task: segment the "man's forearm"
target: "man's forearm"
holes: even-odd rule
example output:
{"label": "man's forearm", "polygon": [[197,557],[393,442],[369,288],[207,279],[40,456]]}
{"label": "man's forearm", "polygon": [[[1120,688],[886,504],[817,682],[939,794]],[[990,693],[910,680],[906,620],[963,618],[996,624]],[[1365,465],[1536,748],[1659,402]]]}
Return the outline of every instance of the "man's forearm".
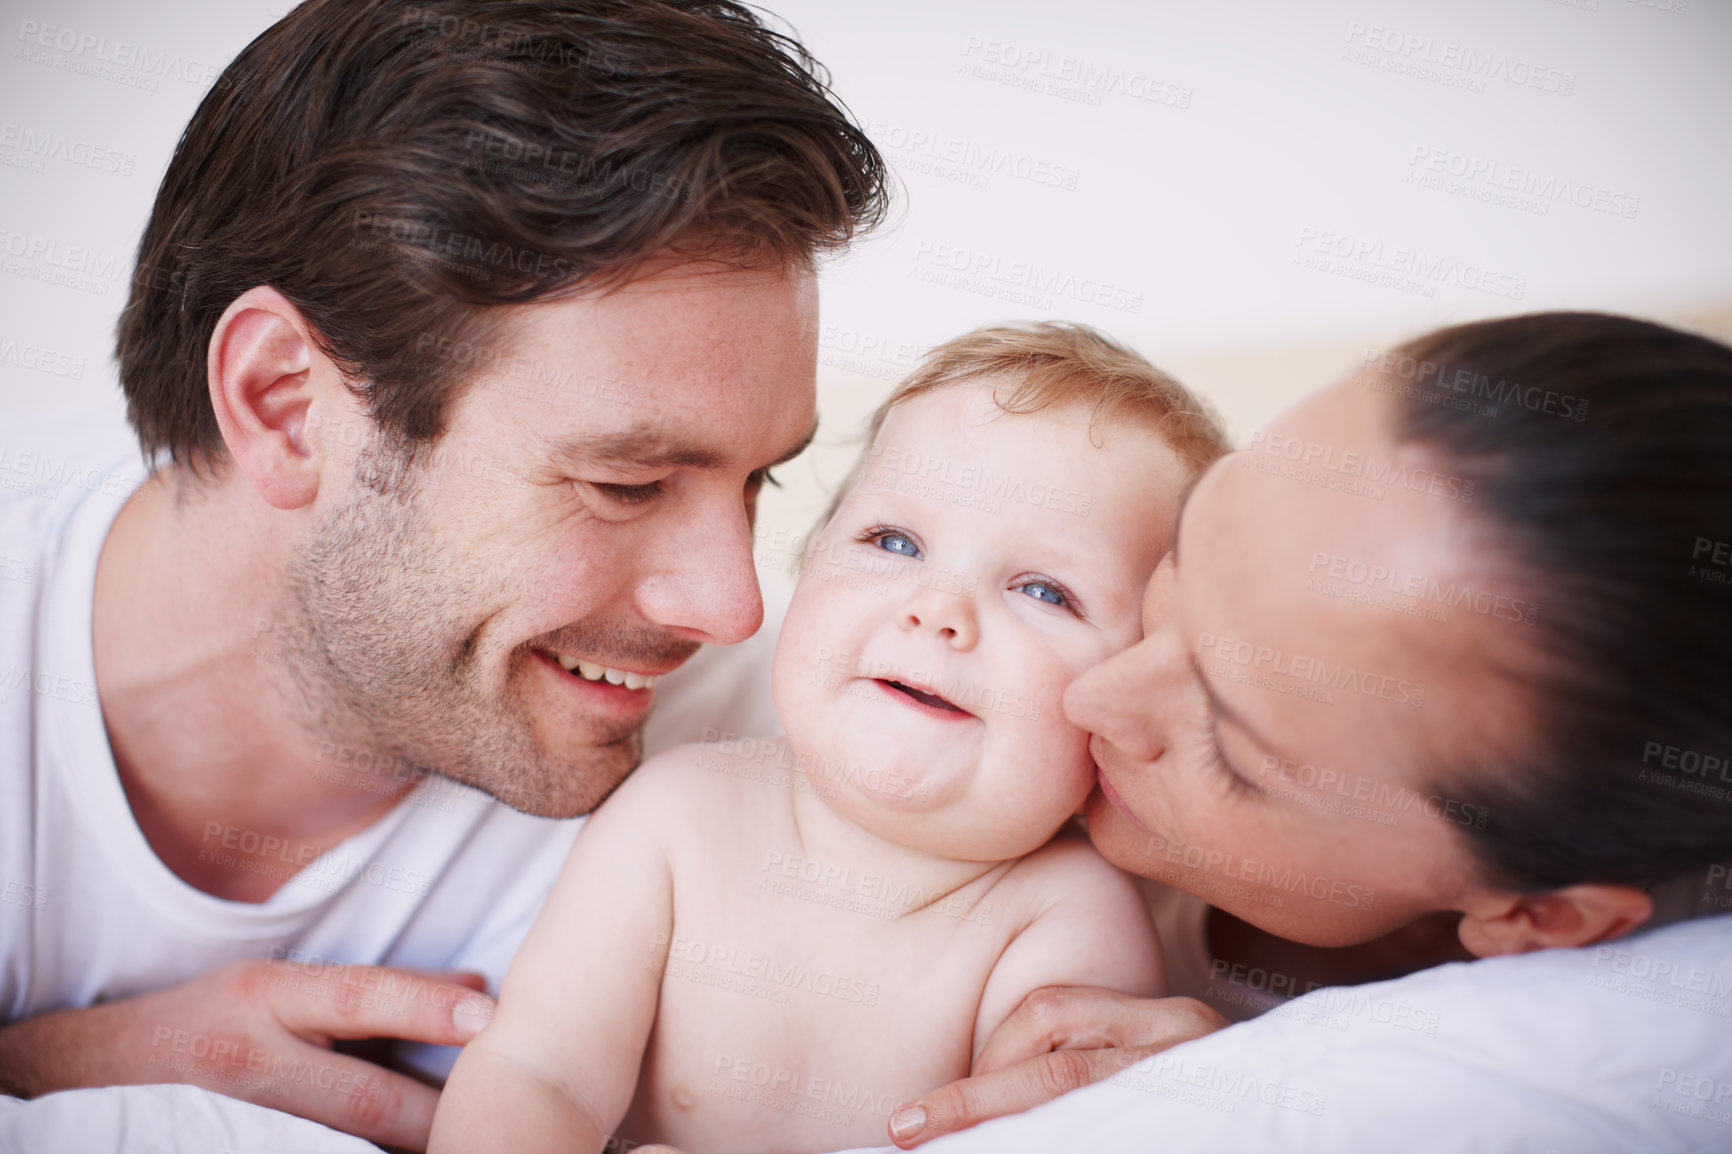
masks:
{"label": "man's forearm", "polygon": [[76,1009],[52,1011],[0,1028],[0,1091],[16,1097],[29,1098],[63,1089],[136,1081],[126,1076],[108,1061],[117,1037],[130,1019],[131,1007],[123,1002]]}

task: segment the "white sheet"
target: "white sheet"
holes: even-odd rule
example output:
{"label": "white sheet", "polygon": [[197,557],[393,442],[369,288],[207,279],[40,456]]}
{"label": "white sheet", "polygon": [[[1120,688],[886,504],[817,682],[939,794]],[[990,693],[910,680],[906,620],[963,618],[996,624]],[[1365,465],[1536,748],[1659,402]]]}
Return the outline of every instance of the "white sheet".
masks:
{"label": "white sheet", "polygon": [[[1610,945],[1445,966],[1389,982],[1315,992],[1276,1011],[1157,1056],[1110,1082],[922,1148],[930,1154],[1055,1154],[1062,1151],[1265,1154],[1350,1154],[1361,1151],[1445,1152],[1732,1151],[1732,914],[1675,925]],[[182,1085],[70,1091],[25,1103],[0,1098],[0,1151],[153,1151],[360,1154],[377,1148],[313,1124]]]}

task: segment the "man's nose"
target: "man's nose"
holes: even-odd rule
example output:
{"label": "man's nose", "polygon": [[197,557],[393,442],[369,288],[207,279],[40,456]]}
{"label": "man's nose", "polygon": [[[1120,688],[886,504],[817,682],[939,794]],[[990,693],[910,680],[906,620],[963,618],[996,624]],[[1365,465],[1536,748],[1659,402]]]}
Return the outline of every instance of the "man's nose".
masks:
{"label": "man's nose", "polygon": [[746,640],[759,629],[765,611],[752,552],[751,518],[743,502],[715,501],[694,509],[678,526],[668,526],[649,573],[637,583],[636,599],[638,610],[648,621],[679,632],[683,637],[709,644],[726,645]]}
{"label": "man's nose", "polygon": [[971,596],[926,586],[915,589],[903,604],[898,614],[898,626],[905,632],[928,632],[955,650],[965,652],[972,650],[979,641],[979,628],[975,602]]}

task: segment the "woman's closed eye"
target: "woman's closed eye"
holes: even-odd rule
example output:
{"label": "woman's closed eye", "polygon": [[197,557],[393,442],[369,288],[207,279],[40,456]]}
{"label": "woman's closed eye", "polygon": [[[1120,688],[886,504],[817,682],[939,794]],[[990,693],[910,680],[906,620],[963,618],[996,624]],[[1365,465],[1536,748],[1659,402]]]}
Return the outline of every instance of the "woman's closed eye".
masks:
{"label": "woman's closed eye", "polygon": [[1202,749],[1206,766],[1229,794],[1262,792],[1259,788],[1238,773],[1227,760],[1219,742],[1218,719],[1210,709]]}

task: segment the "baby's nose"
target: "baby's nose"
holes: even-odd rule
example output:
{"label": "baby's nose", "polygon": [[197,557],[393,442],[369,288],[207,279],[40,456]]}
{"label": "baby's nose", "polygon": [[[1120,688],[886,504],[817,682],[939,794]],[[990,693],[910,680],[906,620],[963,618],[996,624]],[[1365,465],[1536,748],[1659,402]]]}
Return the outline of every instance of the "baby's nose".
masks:
{"label": "baby's nose", "polygon": [[906,632],[930,631],[941,641],[960,651],[970,651],[979,640],[978,622],[973,598],[956,593],[929,588],[917,589],[903,605],[899,615],[899,627]]}

